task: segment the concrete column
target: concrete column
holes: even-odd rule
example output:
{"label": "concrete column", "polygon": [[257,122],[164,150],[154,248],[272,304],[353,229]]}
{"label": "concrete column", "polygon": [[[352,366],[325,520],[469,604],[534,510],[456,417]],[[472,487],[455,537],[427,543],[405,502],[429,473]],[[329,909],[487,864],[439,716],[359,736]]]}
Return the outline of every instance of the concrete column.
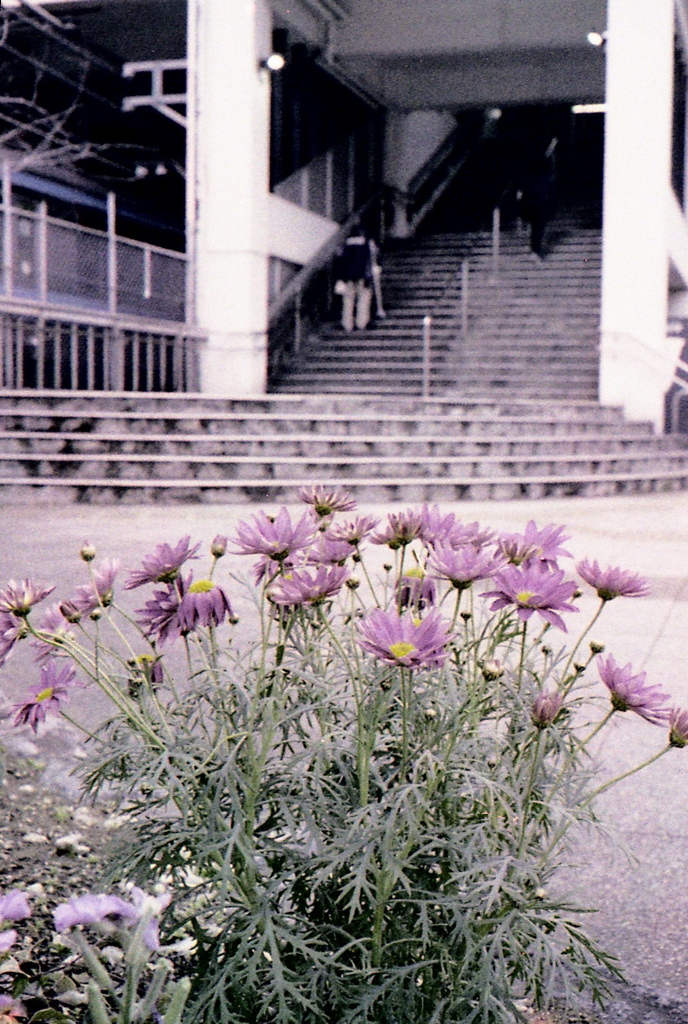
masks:
{"label": "concrete column", "polygon": [[193,76],[188,111],[188,160],[195,168],[187,210],[187,223],[192,234],[193,283],[188,293],[195,323],[209,338],[201,353],[201,391],[219,395],[251,395],[266,391],[267,345],[268,259],[267,235],[269,178],[269,71],[259,68],[260,61],[270,53],[271,19],[268,0],[189,0],[189,77]]}
{"label": "concrete column", "polygon": [[407,237],[412,231],[406,216],[406,192],[413,177],[441,145],[456,126],[456,120],[449,112],[437,110],[395,111],[391,109],[387,115],[385,135],[385,183],[395,189],[395,217],[390,233],[394,237]]}
{"label": "concrete column", "polygon": [[630,419],[651,419],[661,428],[669,351],[666,335],[668,284],[668,249],[667,224],[671,183],[671,155],[674,13],[672,0],[608,0],[607,79],[605,145],[600,398],[603,404],[621,405]]}

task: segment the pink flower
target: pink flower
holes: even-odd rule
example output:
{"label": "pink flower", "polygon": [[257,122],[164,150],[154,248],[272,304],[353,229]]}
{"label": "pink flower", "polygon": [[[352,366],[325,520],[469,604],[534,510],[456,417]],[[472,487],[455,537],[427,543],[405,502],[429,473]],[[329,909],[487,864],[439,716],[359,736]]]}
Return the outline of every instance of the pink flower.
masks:
{"label": "pink flower", "polygon": [[401,608],[410,608],[421,611],[428,607],[433,606],[436,602],[436,586],[434,580],[419,567],[412,568],[406,570],[396,585],[399,596],[399,604]]}
{"label": "pink flower", "polygon": [[307,570],[293,570],[286,575],[278,577],[268,589],[268,599],[278,605],[291,606],[303,604],[315,606],[321,604],[338,593],[349,575],[348,571],[345,567],[320,565],[314,573]]}
{"label": "pink flower", "polygon": [[549,623],[567,632],[567,628],[558,611],[579,611],[570,603],[577,588],[574,581],[565,581],[563,571],[550,571],[536,563],[519,566],[511,565],[494,576],[495,590],[486,592],[481,596],[495,598],[490,610],[495,611],[512,604],[516,606],[518,615],[522,621],[527,621],[535,611]]}
{"label": "pink flower", "polygon": [[557,556],[573,557],[561,546],[563,542],[571,538],[564,536],[565,528],[551,524],[539,530],[532,519],[527,525],[523,534],[508,534],[499,538],[498,544],[500,550],[507,560],[518,566],[526,562],[541,562],[552,568],[557,568]]}
{"label": "pink flower", "polygon": [[306,556],[306,563],[313,565],[342,565],[352,553],[352,547],[345,541],[333,538],[327,533],[317,535]]}
{"label": "pink flower", "polygon": [[306,512],[296,524],[292,524],[288,509],[282,508],[276,518],[272,519],[261,511],[253,516],[253,525],[242,520],[237,526],[237,533],[235,553],[242,554],[260,554],[278,562],[284,562],[292,552],[304,550],[312,544],[316,530],[315,521],[311,512]]}
{"label": "pink flower", "polygon": [[15,929],[11,929],[0,932],[0,954],[7,952],[17,940],[18,934]]}
{"label": "pink flower", "polygon": [[20,584],[11,579],[6,585],[4,589],[0,591],[0,612],[9,613],[20,618],[27,617],[32,607],[41,601],[55,589],[55,585],[46,586],[39,584],[34,584],[30,579],[24,579]]}
{"label": "pink flower", "polygon": [[375,608],[358,627],[361,635],[360,646],[387,664],[412,668],[434,667],[442,665],[447,656],[446,646],[450,638],[447,625],[437,612],[432,612],[420,621],[408,613],[400,615],[395,611],[385,611]]}
{"label": "pink flower", "polygon": [[118,571],[119,560],[104,559],[99,569],[93,569],[91,582],[77,587],[76,594],[71,603],[81,615],[88,615],[100,607],[107,607],[112,603],[114,582]]}
{"label": "pink flower", "polygon": [[15,714],[14,726],[28,724],[36,734],[39,722],[44,722],[48,712],[58,712],[61,702],[68,702],[70,690],[75,686],[75,669],[71,662],[61,663],[52,658],[40,666],[40,682],[29,689],[29,699],[13,706],[9,712]]}
{"label": "pink flower", "polygon": [[209,579],[192,582],[189,575],[185,592],[181,600],[177,614],[180,633],[187,633],[199,626],[206,628],[218,626],[227,617],[232,618],[233,614],[229,600],[223,588]]}
{"label": "pink flower", "polygon": [[642,576],[619,568],[608,566],[604,571],[596,560],[591,563],[587,558],[577,564],[577,570],[582,579],[595,589],[602,601],[607,602],[619,596],[634,597],[646,596],[651,592],[648,583]]}
{"label": "pink flower", "polygon": [[26,635],[26,624],[8,612],[3,612],[0,612],[0,667],[4,664],[12,653],[15,643],[24,636]]}
{"label": "pink flower", "polygon": [[59,605],[55,604],[46,610],[39,628],[41,634],[45,634],[45,638],[37,637],[32,640],[32,645],[36,650],[36,661],[42,662],[51,657],[60,656],[65,656],[64,652],[59,650],[59,645],[69,638],[73,638],[73,634],[69,630],[69,624],[62,613]]}
{"label": "pink flower", "polygon": [[358,516],[353,519],[340,523],[332,523],[328,529],[328,537],[333,540],[338,541],[345,541],[352,546],[358,546],[379,524],[379,519],[371,516]]}
{"label": "pink flower", "polygon": [[630,663],[622,667],[617,665],[611,654],[606,657],[597,657],[598,670],[602,681],[609,690],[613,709],[622,712],[631,710],[652,724],[662,724],[670,717],[671,711],[666,705],[669,695],[661,691],[658,686],[649,686],[645,685],[646,673],[642,672],[634,675]]}
{"label": "pink flower", "polygon": [[153,553],[144,557],[142,561],[142,569],[133,571],[125,584],[124,589],[128,590],[137,588],[148,583],[171,583],[177,578],[181,566],[187,561],[198,557],[196,553],[201,545],[190,546],[190,535],[186,535],[173,547],[167,543],[158,544]]}
{"label": "pink flower", "polygon": [[563,701],[561,695],[555,692],[542,691],[534,700],[531,711],[531,718],[536,727],[540,729],[544,728],[553,723],[561,709]]}
{"label": "pink flower", "polygon": [[0,897],[0,921],[5,922],[14,922],[31,917],[31,909],[25,894],[21,891],[17,889],[13,889],[3,897]]}
{"label": "pink flower", "polygon": [[423,525],[423,518],[422,513],[408,508],[406,512],[388,514],[387,523],[376,533],[371,536],[372,543],[380,545],[387,545],[390,549],[394,550],[407,545],[420,535]]}
{"label": "pink flower", "polygon": [[677,708],[672,708],[669,717],[670,732],[669,741],[672,747],[683,748],[688,744],[688,711]]}
{"label": "pink flower", "polygon": [[185,581],[182,576],[178,576],[174,583],[168,584],[163,588],[154,590],[152,596],[141,609],[136,609],[137,623],[150,640],[163,643],[181,636],[178,615],[181,602],[192,579],[191,573]]}
{"label": "pink flower", "polygon": [[76,926],[85,926],[124,929],[135,927],[146,913],[150,914],[150,919],[143,933],[143,941],[150,950],[159,950],[158,918],[169,904],[171,897],[166,893],[158,897],[152,897],[135,887],[131,891],[131,902],[126,901],[115,895],[103,894],[89,894],[79,897],[71,897],[68,903],[59,905],[53,912],[55,928],[59,932],[67,931]]}
{"label": "pink flower", "polygon": [[313,506],[315,512],[318,517],[325,517],[337,512],[351,511],[356,508],[356,500],[342,488],[331,489],[322,484],[308,486],[302,486],[299,490],[297,496],[299,500]]}
{"label": "pink flower", "polygon": [[477,549],[471,544],[456,548],[447,544],[439,544],[433,550],[428,561],[428,570],[430,575],[437,579],[446,579],[457,589],[462,590],[468,588],[475,580],[491,578],[498,571],[505,568],[504,558]]}

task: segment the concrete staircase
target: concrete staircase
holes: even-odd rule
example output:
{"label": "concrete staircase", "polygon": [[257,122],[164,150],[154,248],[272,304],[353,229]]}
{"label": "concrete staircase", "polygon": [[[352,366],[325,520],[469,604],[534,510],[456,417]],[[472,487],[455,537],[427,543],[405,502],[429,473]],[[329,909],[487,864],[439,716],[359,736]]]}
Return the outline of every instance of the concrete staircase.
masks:
{"label": "concrete staircase", "polygon": [[[578,227],[573,221],[559,220],[549,229],[547,260],[538,264],[529,251],[526,234],[515,230],[501,234],[498,270],[495,274],[491,234],[486,232],[458,235],[435,235],[412,240],[387,254],[383,264],[383,288],[388,317],[372,324],[367,330],[345,334],[337,324],[324,325],[303,347],[299,363],[276,387],[277,392],[417,395],[421,393],[423,316],[432,315],[431,384],[433,394],[487,395],[504,394],[510,397],[596,399],[597,387],[601,246],[599,232]],[[464,338],[461,329],[461,260],[469,258],[468,331]]]}
{"label": "concrete staircase", "polygon": [[425,401],[400,397],[278,396],[244,400],[216,399],[200,396],[7,391],[0,393],[0,502],[63,503],[77,501],[106,503],[287,501],[293,499],[300,484],[317,482],[345,484],[362,501],[443,501],[587,494],[596,495],[674,490],[688,486],[688,453],[668,439],[654,436],[650,424],[625,424],[619,411],[565,398],[552,402],[529,399],[433,398]]}

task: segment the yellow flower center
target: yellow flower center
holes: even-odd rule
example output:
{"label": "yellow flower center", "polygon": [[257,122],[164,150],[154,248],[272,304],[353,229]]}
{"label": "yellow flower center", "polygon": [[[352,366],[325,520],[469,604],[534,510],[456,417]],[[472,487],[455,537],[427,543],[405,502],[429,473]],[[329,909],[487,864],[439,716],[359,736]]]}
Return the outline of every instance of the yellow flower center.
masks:
{"label": "yellow flower center", "polygon": [[516,595],[516,599],[518,603],[523,604],[527,604],[532,597],[534,596],[534,592],[528,591],[522,591]]}
{"label": "yellow flower center", "polygon": [[413,567],[409,569],[403,574],[407,577],[422,579],[426,578],[424,570],[420,567]]}
{"label": "yellow flower center", "polygon": [[36,702],[42,702],[49,699],[53,696],[53,689],[51,686],[40,691],[36,696]]}
{"label": "yellow flower center", "polygon": [[207,593],[211,591],[215,588],[215,584],[210,580],[200,580],[191,584],[188,592],[193,594],[200,593]]}
{"label": "yellow flower center", "polygon": [[415,644],[408,642],[400,641],[391,644],[389,648],[390,652],[394,657],[395,659],[400,660],[406,657],[416,650]]}

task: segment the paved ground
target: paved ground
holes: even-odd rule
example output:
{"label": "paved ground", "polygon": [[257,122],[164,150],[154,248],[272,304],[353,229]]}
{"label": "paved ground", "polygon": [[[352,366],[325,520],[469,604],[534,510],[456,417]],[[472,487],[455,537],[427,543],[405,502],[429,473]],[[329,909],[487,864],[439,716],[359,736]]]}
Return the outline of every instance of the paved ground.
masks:
{"label": "paved ground", "polygon": [[[648,1001],[642,989],[634,1004],[618,1004],[608,1020],[688,1020],[688,751],[673,751],[643,774],[628,780],[605,797],[601,807],[605,820],[617,830],[614,842],[582,837],[575,864],[563,881],[589,905],[600,909],[587,926],[620,959],[630,978],[660,998]],[[594,634],[619,660],[647,670],[650,681],[659,683],[684,707],[688,702],[688,494],[634,498],[553,500],[545,502],[474,503],[450,507],[467,520],[478,519],[495,528],[518,530],[533,516],[539,525],[554,522],[568,525],[572,538],[568,545],[576,556],[589,556],[644,573],[653,582],[652,598],[612,602]],[[237,521],[251,514],[246,506],[153,507],[149,508],[0,506],[0,580],[26,576],[58,583],[63,594],[84,576],[77,550],[86,538],[95,543],[101,555],[119,556],[128,567],[160,540],[175,541],[186,532],[208,543],[217,532],[231,533]],[[664,742],[662,733],[627,714],[619,717],[600,754],[615,774],[653,752]],[[51,778],[64,781],[74,742],[61,726],[46,733],[41,741],[51,752],[54,763]],[[9,699],[24,680],[20,661],[12,660],[0,680],[0,691]],[[35,751],[31,734],[12,734],[12,741],[28,753]],[[363,511],[384,511],[368,506]]]}

